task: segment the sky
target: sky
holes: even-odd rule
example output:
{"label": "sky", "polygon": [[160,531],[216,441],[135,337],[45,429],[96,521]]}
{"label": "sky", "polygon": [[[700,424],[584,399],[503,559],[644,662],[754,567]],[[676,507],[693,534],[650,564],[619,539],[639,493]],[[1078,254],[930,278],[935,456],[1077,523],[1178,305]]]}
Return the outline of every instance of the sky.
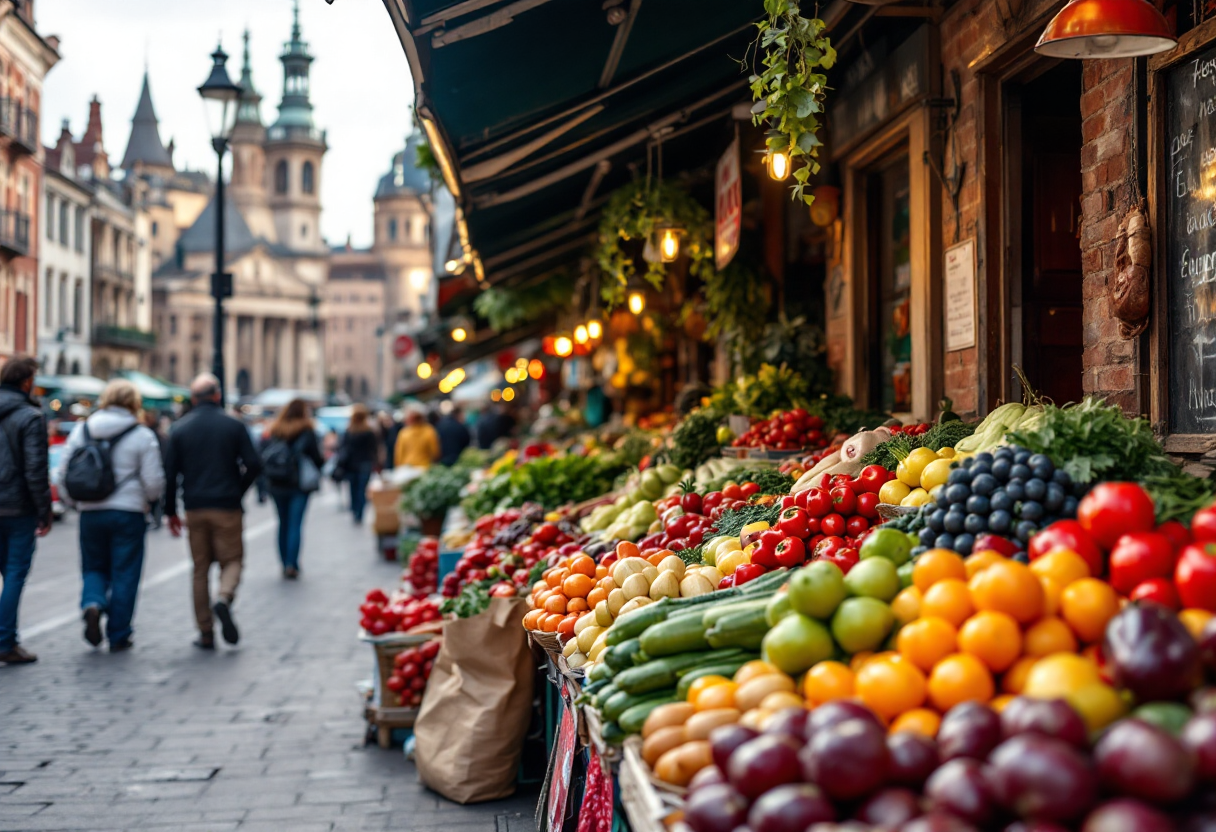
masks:
{"label": "sky", "polygon": [[[41,121],[44,144],[53,145],[65,117],[78,140],[87,122],[88,103],[95,93],[101,101],[105,148],[113,165],[121,163],[146,61],[162,141],[176,140],[175,167],[205,170],[214,175],[215,163],[202,102],[195,90],[208,76],[217,37],[222,37],[231,77],[239,81],[243,30],[249,27],[253,80],[263,99],[260,110],[265,124],[275,121],[284,78],[278,56],[291,31],[293,0],[40,0],[35,7],[39,34],[59,36],[61,61],[49,72],[44,85]],[[370,246],[372,235],[372,196],[379,177],[387,172],[410,127],[413,90],[408,65],[382,0],[300,0],[301,31],[314,57],[310,81],[315,124],[328,132],[329,149],[324,160],[321,180],[322,230],[330,244],[342,244],[350,234],[355,247]]]}

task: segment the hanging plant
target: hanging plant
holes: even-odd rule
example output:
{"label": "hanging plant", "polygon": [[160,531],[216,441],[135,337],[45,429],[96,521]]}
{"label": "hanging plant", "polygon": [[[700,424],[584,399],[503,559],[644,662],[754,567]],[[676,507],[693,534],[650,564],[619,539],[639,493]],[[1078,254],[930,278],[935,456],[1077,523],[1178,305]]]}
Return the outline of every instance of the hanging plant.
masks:
{"label": "hanging plant", "polygon": [[573,295],[574,280],[564,273],[556,273],[544,281],[524,288],[488,288],[474,299],[473,306],[476,314],[485,319],[494,332],[501,332],[538,319],[549,313],[569,306]]}
{"label": "hanging plant", "polygon": [[609,308],[625,302],[629,281],[636,273],[635,259],[622,248],[623,241],[642,240],[648,244],[647,269],[641,277],[656,289],[662,288],[666,275],[666,266],[657,253],[657,237],[663,227],[680,227],[680,252],[689,256],[689,273],[705,280],[713,271],[712,223],[708,212],[681,187],[669,183],[638,180],[619,188],[606,204],[599,226],[599,240],[595,255],[598,265],[608,277],[601,289],[603,299]]}
{"label": "hanging plant", "polygon": [[[809,177],[819,171],[818,150],[822,143],[818,137],[826,90],[826,77],[821,70],[828,70],[835,64],[836,54],[824,32],[826,24],[818,18],[804,18],[799,14],[799,0],[764,0],[766,19],[757,24],[759,34],[753,45],[750,82],[755,104],[752,109],[754,125],[768,124],[765,162],[771,165],[774,154],[785,153],[791,166],[800,158],[805,163],[794,168],[793,197],[810,205],[814,198],[806,188]],[[754,59],[761,56],[762,70],[758,71]]]}

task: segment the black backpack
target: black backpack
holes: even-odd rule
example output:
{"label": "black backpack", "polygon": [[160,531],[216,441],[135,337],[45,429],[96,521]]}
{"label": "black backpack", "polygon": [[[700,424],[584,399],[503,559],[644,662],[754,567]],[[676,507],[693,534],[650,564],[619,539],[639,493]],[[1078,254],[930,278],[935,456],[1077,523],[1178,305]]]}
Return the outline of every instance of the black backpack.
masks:
{"label": "black backpack", "polygon": [[[139,426],[138,422],[109,439],[96,440],[91,436],[87,423],[82,425],[84,444],[73,451],[68,461],[63,481],[67,494],[77,502],[100,502],[109,497],[122,484],[116,481],[112,463],[112,450],[121,439]],[[136,471],[128,480],[138,475],[138,466]]]}
{"label": "black backpack", "polygon": [[263,474],[271,485],[279,487],[294,487],[297,483],[299,471],[299,455],[294,442],[289,442],[280,438],[273,438],[262,452],[263,468]]}

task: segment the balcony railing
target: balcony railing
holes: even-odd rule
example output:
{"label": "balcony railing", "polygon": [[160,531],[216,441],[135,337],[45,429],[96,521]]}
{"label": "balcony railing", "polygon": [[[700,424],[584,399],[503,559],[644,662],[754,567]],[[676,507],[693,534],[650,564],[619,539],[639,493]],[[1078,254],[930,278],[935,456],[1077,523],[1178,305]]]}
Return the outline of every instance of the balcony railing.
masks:
{"label": "balcony railing", "polygon": [[10,256],[26,256],[30,250],[30,219],[28,215],[16,211],[0,210],[0,251]]}
{"label": "balcony railing", "polygon": [[127,271],[123,271],[111,265],[101,263],[95,261],[93,265],[93,274],[94,280],[126,284],[134,284],[134,273]]}
{"label": "balcony railing", "polygon": [[154,348],[157,341],[157,333],[134,328],[103,324],[94,327],[93,338],[93,345],[100,346],[145,350]]}
{"label": "balcony railing", "polygon": [[38,144],[38,113],[18,100],[6,97],[0,99],[0,134],[11,139],[15,148],[31,153],[36,151]]}

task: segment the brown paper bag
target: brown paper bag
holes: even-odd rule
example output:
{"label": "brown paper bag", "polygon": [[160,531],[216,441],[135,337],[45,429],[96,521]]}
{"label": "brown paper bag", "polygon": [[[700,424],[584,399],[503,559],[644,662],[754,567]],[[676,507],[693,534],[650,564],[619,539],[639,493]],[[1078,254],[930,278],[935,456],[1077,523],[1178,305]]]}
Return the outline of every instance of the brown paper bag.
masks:
{"label": "brown paper bag", "polygon": [[442,647],[436,658],[415,726],[416,762],[422,783],[453,801],[464,804],[509,796],[515,789],[519,757],[531,717],[534,665],[522,623],[528,604],[523,598],[492,598],[488,611],[472,617],[445,622]]}

